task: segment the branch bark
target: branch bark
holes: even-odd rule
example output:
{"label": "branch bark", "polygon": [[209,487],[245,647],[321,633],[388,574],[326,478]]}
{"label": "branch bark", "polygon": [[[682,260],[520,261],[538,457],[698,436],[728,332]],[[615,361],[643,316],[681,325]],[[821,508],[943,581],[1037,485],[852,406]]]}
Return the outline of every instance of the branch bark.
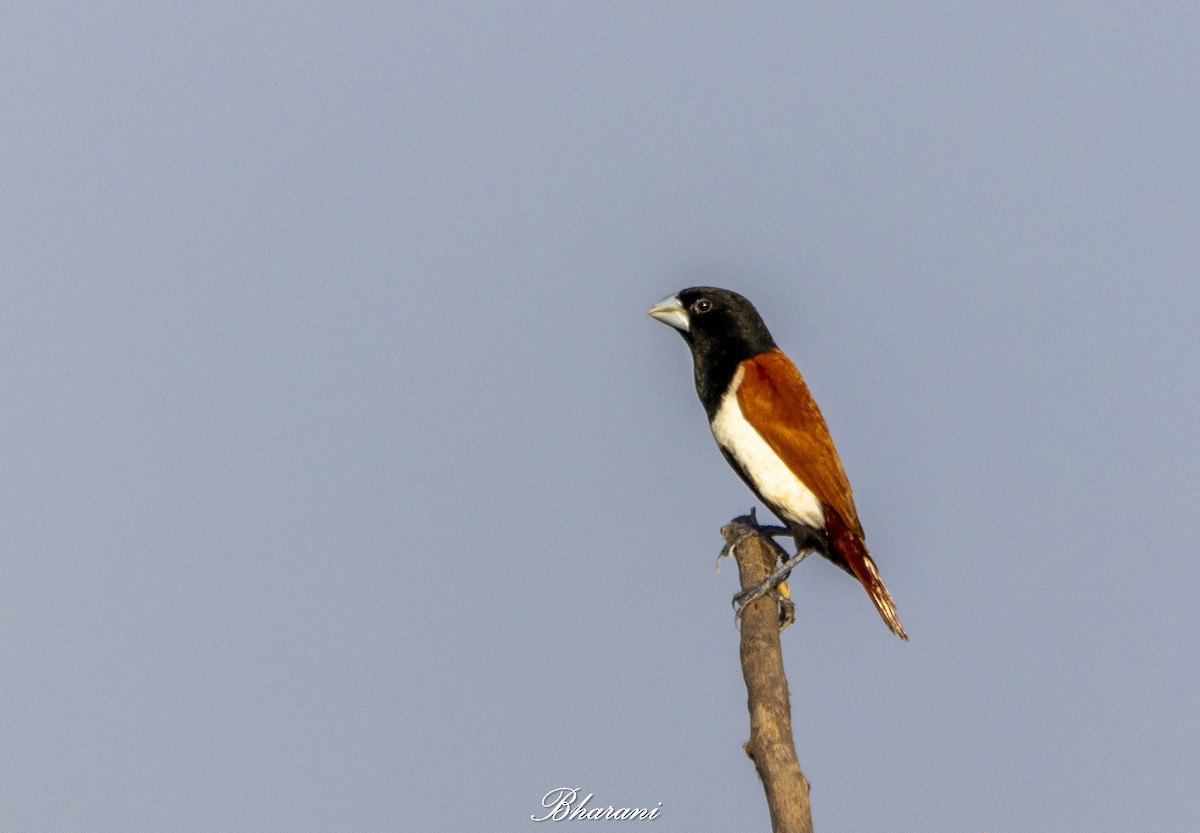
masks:
{"label": "branch bark", "polygon": [[[774,833],[812,833],[808,783],[803,774],[796,755],[792,732],[788,686],[782,660],[778,609],[774,597],[767,595],[748,604],[741,618],[740,656],[748,697],[751,733],[744,749],[753,761],[764,788]],[[752,514],[734,519],[721,530],[727,549],[737,561],[742,588],[747,588],[765,580],[773,571],[782,550],[759,526]]]}

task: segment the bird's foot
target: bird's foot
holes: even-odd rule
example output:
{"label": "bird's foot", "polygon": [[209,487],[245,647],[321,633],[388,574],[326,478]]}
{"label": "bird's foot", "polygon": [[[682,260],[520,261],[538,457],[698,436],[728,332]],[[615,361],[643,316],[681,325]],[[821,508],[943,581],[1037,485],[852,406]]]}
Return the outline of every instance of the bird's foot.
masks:
{"label": "bird's foot", "polygon": [[794,532],[783,526],[767,525],[762,525],[757,528],[759,532],[764,533],[773,538],[784,536],[794,536]]}
{"label": "bird's foot", "polygon": [[792,571],[812,550],[802,550],[788,559],[766,579],[735,594],[732,600],[735,610],[735,622],[740,625],[741,618],[748,604],[768,594],[774,596],[779,608],[780,631],[793,624],[795,617],[795,607],[790,598],[790,592],[786,581]]}
{"label": "bird's foot", "polygon": [[719,576],[719,570],[722,559],[734,557],[734,551],[741,541],[752,535],[759,534],[764,534],[771,538],[794,535],[792,531],[783,526],[765,525],[758,524],[756,516],[756,509],[752,507],[748,516],[740,520],[749,520],[750,525],[744,525],[742,533],[728,541],[718,555],[715,564],[715,571]]}

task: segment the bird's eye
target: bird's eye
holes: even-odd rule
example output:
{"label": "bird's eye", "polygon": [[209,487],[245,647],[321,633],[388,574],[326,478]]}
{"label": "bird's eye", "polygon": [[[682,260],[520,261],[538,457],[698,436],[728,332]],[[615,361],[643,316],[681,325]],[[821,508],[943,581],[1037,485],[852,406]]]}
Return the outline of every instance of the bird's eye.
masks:
{"label": "bird's eye", "polygon": [[693,311],[697,313],[702,314],[709,312],[713,307],[712,302],[706,298],[701,298],[694,302],[692,306]]}

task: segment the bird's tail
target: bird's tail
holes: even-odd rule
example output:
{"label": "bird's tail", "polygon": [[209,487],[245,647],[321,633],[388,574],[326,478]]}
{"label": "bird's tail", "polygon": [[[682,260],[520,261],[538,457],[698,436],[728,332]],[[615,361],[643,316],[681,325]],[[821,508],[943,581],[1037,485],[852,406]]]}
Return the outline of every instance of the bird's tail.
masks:
{"label": "bird's tail", "polygon": [[861,536],[846,526],[844,522],[836,512],[826,511],[826,523],[832,549],[844,560],[846,565],[867,591],[880,615],[891,630],[903,640],[907,641],[907,636],[897,616],[894,603],[882,580]]}

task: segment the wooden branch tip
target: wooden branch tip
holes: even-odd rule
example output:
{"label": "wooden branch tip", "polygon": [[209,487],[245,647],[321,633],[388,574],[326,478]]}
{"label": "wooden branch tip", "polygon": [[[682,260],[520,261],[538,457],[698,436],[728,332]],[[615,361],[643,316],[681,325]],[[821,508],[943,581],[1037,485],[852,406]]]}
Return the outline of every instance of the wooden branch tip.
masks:
{"label": "wooden branch tip", "polygon": [[[788,685],[783,666],[778,611],[774,597],[769,594],[749,603],[741,614],[740,658],[747,691],[751,733],[744,749],[753,761],[764,788],[774,833],[812,833],[809,799],[809,785],[803,774],[796,755],[792,732]],[[770,536],[771,527],[762,528],[752,514],[736,518],[720,529],[728,550],[737,562],[743,590],[760,583],[772,574],[782,551]]]}

